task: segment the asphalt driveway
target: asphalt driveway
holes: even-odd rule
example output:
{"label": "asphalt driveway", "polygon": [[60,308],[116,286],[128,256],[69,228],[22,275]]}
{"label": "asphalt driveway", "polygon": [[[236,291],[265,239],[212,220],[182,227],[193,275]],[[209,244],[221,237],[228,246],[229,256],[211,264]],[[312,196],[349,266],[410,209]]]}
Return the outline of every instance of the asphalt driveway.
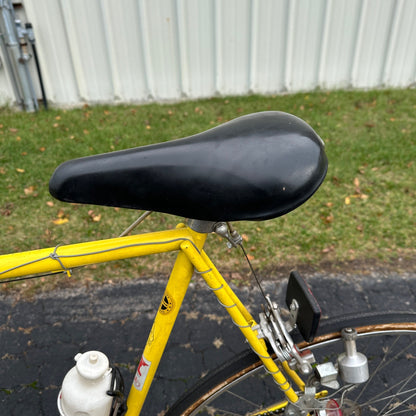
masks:
{"label": "asphalt driveway", "polygon": [[[95,349],[102,350],[115,363],[121,367],[128,388],[135,370],[137,359],[141,354],[157,308],[164,290],[164,279],[143,279],[116,285],[97,286],[89,288],[65,289],[40,295],[29,301],[22,301],[11,295],[0,295],[0,415],[45,416],[57,415],[56,400],[64,374],[73,366],[73,358],[77,353]],[[229,320],[225,311],[201,280],[197,280],[190,288],[143,411],[143,415],[156,415],[177,399],[181,393],[204,374],[246,347],[238,330]],[[378,273],[363,276],[355,275],[338,275],[324,276],[316,274],[307,279],[326,316],[356,311],[385,310],[416,310],[416,273],[397,275]],[[260,310],[261,294],[256,287],[237,289],[238,295],[249,304],[255,317]],[[286,282],[282,280],[264,282],[264,289],[283,304]]]}

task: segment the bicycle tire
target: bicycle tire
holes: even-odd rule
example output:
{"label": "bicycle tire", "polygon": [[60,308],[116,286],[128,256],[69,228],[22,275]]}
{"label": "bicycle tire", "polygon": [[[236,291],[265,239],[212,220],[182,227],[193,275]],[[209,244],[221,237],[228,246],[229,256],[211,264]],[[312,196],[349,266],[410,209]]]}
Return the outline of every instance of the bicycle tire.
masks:
{"label": "bicycle tire", "polygon": [[[360,385],[361,395],[355,387],[350,393],[344,390],[341,404],[343,415],[357,416],[363,414],[393,415],[400,411],[400,415],[416,416],[416,312],[369,312],[351,314],[322,321],[314,341],[310,343],[301,342],[299,334],[294,334],[295,341],[300,349],[311,348],[318,361],[331,357],[331,362],[344,349],[339,334],[343,328],[350,327],[356,328],[359,337],[357,341],[358,350],[366,353],[369,361],[370,373],[369,381]],[[251,350],[246,350],[235,357],[203,378],[187,392],[166,412],[165,416],[222,415],[265,415],[280,414],[263,411],[273,403],[284,401],[284,397],[272,382],[269,386],[270,377],[264,373],[261,362]],[[379,389],[382,384],[385,390],[390,389],[388,395],[383,397]],[[396,381],[406,368],[408,374],[402,380]],[[377,395],[376,402],[371,402],[368,393]],[[336,393],[329,389],[330,395],[340,401]],[[246,397],[249,393],[254,395],[256,400]],[[388,362],[382,366],[383,359]],[[258,408],[252,408],[256,403]],[[371,380],[372,386],[368,387]],[[405,391],[409,396],[404,396]]]}

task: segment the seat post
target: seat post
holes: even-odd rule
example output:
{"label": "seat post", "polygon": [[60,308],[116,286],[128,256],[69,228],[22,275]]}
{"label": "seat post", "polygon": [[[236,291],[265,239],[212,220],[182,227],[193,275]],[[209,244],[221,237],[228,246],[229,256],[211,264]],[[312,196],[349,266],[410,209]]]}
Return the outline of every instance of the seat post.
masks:
{"label": "seat post", "polygon": [[188,226],[194,231],[200,233],[210,233],[215,231],[215,225],[217,224],[216,222],[200,220],[189,219],[187,223]]}

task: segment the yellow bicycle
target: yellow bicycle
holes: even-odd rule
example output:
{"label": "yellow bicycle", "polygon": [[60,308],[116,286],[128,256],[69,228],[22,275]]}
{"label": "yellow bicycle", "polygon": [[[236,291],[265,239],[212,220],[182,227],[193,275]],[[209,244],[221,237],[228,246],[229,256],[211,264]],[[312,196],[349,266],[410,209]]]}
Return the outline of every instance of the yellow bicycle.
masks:
{"label": "yellow bicycle", "polygon": [[[416,315],[406,312],[359,314],[320,321],[320,308],[306,284],[297,272],[290,273],[286,298],[287,314],[265,292],[263,308],[257,321],[236,295],[203,249],[208,234],[215,233],[225,238],[230,247],[243,247],[241,236],[231,223],[242,220],[259,221],[278,217],[295,209],[313,195],[326,177],[327,163],[323,141],[307,123],[292,115],[271,111],[244,116],[194,136],[165,143],[68,161],[57,168],[50,181],[50,194],[63,201],[163,212],[188,218],[175,229],[55,247],[0,256],[0,280],[9,281],[23,276],[63,272],[70,274],[75,268],[90,264],[174,251],[178,254],[137,369],[129,394],[125,396],[118,370],[108,365],[107,358],[95,350],[78,356],[76,369],[69,372],[57,402],[62,416],[139,416],[193,274],[201,275],[251,347],[205,377],[167,410],[166,415],[369,415],[416,415]],[[74,391],[84,395],[86,399],[74,399]]]}

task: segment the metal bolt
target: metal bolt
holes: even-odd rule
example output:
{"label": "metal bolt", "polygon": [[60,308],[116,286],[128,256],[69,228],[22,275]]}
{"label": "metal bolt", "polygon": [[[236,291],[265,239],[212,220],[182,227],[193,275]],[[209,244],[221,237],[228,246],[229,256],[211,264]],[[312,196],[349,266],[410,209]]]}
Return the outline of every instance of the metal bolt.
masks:
{"label": "metal bolt", "polygon": [[353,328],[344,328],[341,333],[342,337],[345,341],[352,341],[356,339],[357,337],[357,331]]}

